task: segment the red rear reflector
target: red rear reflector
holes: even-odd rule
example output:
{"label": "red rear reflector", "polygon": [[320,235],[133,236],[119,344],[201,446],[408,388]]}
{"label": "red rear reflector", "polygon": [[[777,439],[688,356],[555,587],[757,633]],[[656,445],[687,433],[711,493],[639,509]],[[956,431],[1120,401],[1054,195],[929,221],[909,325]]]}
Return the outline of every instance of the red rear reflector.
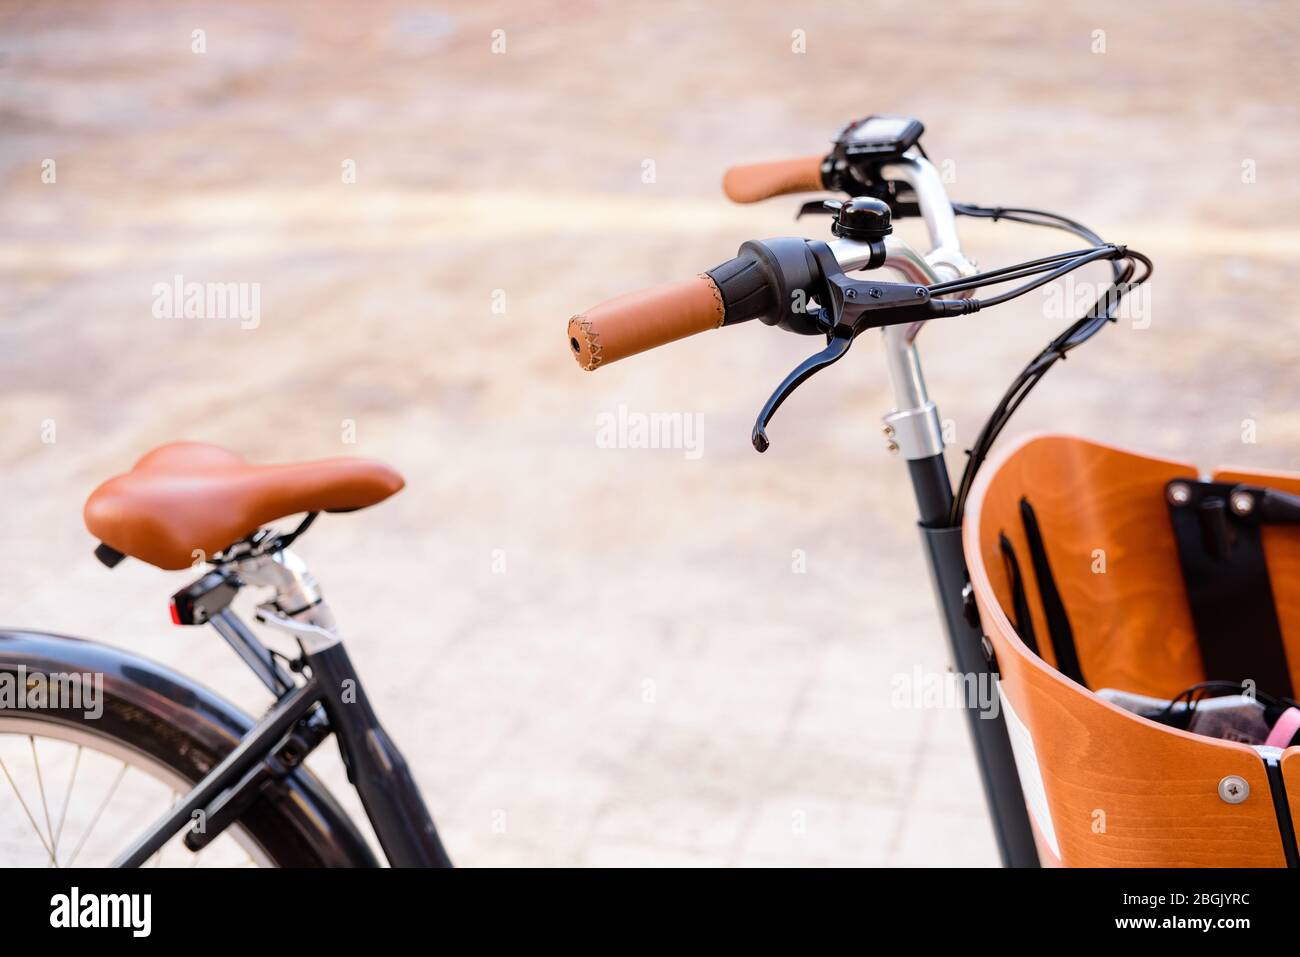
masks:
{"label": "red rear reflector", "polygon": [[170,615],[173,624],[178,626],[182,624],[175,602],[174,601],[169,604]]}

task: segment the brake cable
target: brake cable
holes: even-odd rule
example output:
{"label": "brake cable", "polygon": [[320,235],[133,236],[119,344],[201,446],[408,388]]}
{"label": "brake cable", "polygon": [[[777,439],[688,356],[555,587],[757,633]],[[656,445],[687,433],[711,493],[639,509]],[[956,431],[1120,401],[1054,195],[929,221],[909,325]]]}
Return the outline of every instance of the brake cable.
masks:
{"label": "brake cable", "polygon": [[[816,288],[811,291],[820,308],[807,314],[797,330],[805,334],[825,334],[827,346],[798,365],[777,387],[758,414],[750,439],[761,454],[770,447],[766,429],[776,411],[803,382],[842,359],[858,335],[870,329],[946,316],[966,315],[1015,299],[1090,263],[1105,260],[1146,259],[1120,245],[1100,244],[927,286],[848,278],[827,245],[817,241],[803,241],[800,260],[808,256],[815,262]],[[837,235],[845,235],[844,214],[876,215],[887,223],[887,207],[882,200],[858,198],[838,210]],[[943,298],[939,297],[1023,279],[1029,280],[1007,291],[984,298]],[[779,312],[764,318],[765,323],[791,327],[778,321]],[[1056,343],[1054,353],[1059,356],[1073,344]],[[784,289],[773,300],[784,304],[790,297]],[[784,273],[778,270],[777,283],[785,279]],[[876,236],[883,258],[883,245]],[[746,245],[764,247],[761,242]]]}
{"label": "brake cable", "polygon": [[[1150,260],[1141,253],[1121,247],[1115,247],[1123,250],[1124,256],[1097,256],[1090,260],[1112,258],[1112,281],[1085,314],[1050,342],[1015,378],[967,451],[967,461],[955,495],[949,517],[950,528],[960,526],[975,475],[1007,422],[1044,374],[1070,351],[1089,339],[1107,323],[1115,321],[1115,312],[1126,294],[1149,279],[1153,268]],[[1096,247],[1106,247],[1098,234],[1075,220],[1045,210],[1016,207],[984,207],[972,204],[953,203],[952,208],[957,215],[1017,222],[1058,229],[1075,234]],[[984,306],[1006,301],[1057,277],[1049,272],[1048,277],[1028,288],[1019,288],[1001,296],[984,301]],[[933,286],[935,294],[941,294],[945,287],[951,292],[961,281]],[[1016,271],[1031,264],[1022,264],[999,272]],[[1143,266],[1143,271],[1135,280],[1136,264]],[[1033,265],[1045,264],[1054,257],[1046,257]]]}

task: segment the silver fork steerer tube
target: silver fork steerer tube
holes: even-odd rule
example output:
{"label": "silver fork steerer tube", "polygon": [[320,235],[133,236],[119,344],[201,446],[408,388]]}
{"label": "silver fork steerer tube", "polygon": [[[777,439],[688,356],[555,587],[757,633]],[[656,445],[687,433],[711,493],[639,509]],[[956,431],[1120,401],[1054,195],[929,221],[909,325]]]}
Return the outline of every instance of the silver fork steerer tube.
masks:
{"label": "silver fork steerer tube", "polygon": [[[934,592],[948,637],[954,669],[961,675],[974,677],[982,690],[996,679],[996,662],[988,652],[978,614],[969,598],[968,577],[959,528],[950,525],[953,493],[945,462],[942,428],[936,405],[928,395],[915,342],[923,322],[884,327],[883,333],[886,361],[894,397],[894,408],[884,416],[884,432],[892,450],[906,460],[919,511],[919,524]],[[971,701],[965,709],[982,785],[1002,863],[1010,867],[1036,867],[1040,864],[1002,709],[985,709]],[[974,267],[961,253],[952,209],[938,173],[923,157],[908,157],[883,169],[886,179],[906,181],[915,190],[934,249],[923,258],[897,236],[886,237],[886,265],[910,282],[929,284],[975,273]],[[839,239],[830,245],[845,272],[865,265],[870,256],[864,244]]]}

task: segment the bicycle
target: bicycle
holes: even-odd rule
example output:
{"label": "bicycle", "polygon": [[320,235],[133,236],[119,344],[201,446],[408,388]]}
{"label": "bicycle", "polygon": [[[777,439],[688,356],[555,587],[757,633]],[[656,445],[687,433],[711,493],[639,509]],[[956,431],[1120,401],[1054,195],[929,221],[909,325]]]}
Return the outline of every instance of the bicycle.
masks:
{"label": "bicycle", "polygon": [[[164,806],[124,849],[111,844],[103,852],[113,865],[130,867],[158,861],[179,844],[193,863],[223,842],[226,857],[264,865],[376,866],[379,862],[353,821],[302,764],[307,755],[333,735],[387,861],[394,866],[450,866],[450,861],[406,762],[381,725],[357,677],[317,581],[291,548],[322,512],[349,512],[377,504],[402,488],[401,476],[379,463],[352,458],[259,467],[215,446],[181,443],[158,448],[92,493],[85,510],[86,527],[101,541],[95,553],[110,568],[130,556],[168,570],[207,565],[208,570],[172,597],[172,618],[179,626],[212,625],[276,699],[256,722],[185,676],[118,649],[37,631],[0,631],[0,741],[28,742],[41,801],[23,801],[10,762],[0,761],[34,834],[36,858],[54,866],[77,862],[104,809],[92,811],[78,845],[64,853],[72,786],[88,753],[106,761],[109,799],[133,769],[154,792],[129,807],[131,826],[147,799]],[[692,279],[610,301],[568,321],[568,345],[579,364],[589,370],[693,334],[754,319],[798,334],[824,337],[827,345],[791,372],[762,407],[750,439],[764,452],[771,418],[801,383],[843,357],[861,333],[881,328],[896,404],[883,421],[889,448],[907,462],[937,599],[958,673],[996,679],[999,662],[1016,665],[1018,685],[1047,680],[1027,663],[1030,616],[1025,593],[1046,598],[1046,578],[1013,596],[1018,621],[1011,624],[984,572],[979,538],[962,527],[968,512],[996,513],[983,463],[1006,422],[1048,368],[1113,320],[1124,296],[1150,276],[1150,261],[1140,253],[1108,242],[1073,220],[1043,211],[951,203],[919,140],[923,127],[909,118],[868,117],[844,128],[827,156],[732,169],[723,184],[737,202],[825,188],[847,194],[847,200],[805,203],[802,213],[832,215],[832,242],[793,238],[744,243],[737,257]],[[978,436],[956,489],[948,478],[938,409],[927,393],[914,340],[930,318],[973,315],[1098,261],[1111,264],[1111,281],[1090,309],[1026,366]],[[1049,844],[1007,716],[966,709],[1002,859],[1009,866],[1036,866]],[[960,249],[956,216],[1002,219],[1066,230],[1088,246],[981,273]],[[230,607],[243,588],[268,589],[255,617],[297,640],[293,658],[271,651]],[[63,750],[69,785],[60,807],[49,802],[37,741]],[[102,675],[101,713],[91,719],[66,680],[56,701],[50,690],[60,678]],[[919,215],[926,224],[932,248],[922,255],[892,233],[892,218]],[[1259,496],[1258,515],[1300,510],[1285,493]],[[1167,494],[1173,508],[1211,497],[1191,484]],[[1174,724],[1189,715],[1171,706],[1167,713],[1131,720]],[[882,268],[897,272],[901,283],[846,275]],[[980,288],[1026,280],[1004,293],[974,298]],[[33,685],[43,686],[41,707],[22,706]],[[271,524],[296,515],[305,516],[286,533]],[[1243,769],[1242,786],[1263,780]]]}
{"label": "bicycle", "polygon": [[[86,506],[86,525],[102,542],[95,554],[110,568],[128,555],[169,570],[205,559],[212,569],[172,597],[173,618],[179,625],[211,624],[276,697],[276,704],[256,725],[188,679],[115,649],[39,633],[0,633],[0,673],[105,674],[104,721],[79,720],[75,709],[0,710],[0,733],[28,735],[42,808],[23,808],[51,863],[58,864],[66,807],[52,816],[40,770],[37,735],[76,746],[72,781],[84,750],[97,748],[161,781],[182,796],[112,862],[123,867],[143,864],[178,838],[191,853],[202,852],[227,831],[256,864],[376,864],[355,827],[301,763],[329,734],[337,734],[346,765],[387,857],[395,865],[448,864],[447,856],[405,763],[378,723],[339,639],[318,585],[290,547],[322,511],[347,511],[373,504],[402,487],[400,478],[378,464],[344,460],[275,467],[250,467],[233,454],[210,446],[172,445],[156,450],[94,492]],[[588,370],[705,329],[756,319],[803,335],[826,335],[827,347],[793,370],[764,406],[752,435],[756,449],[765,450],[769,419],[801,382],[841,358],[865,329],[883,327],[898,407],[886,419],[886,434],[910,467],[938,581],[963,580],[960,547],[947,532],[963,501],[949,487],[937,410],[926,393],[913,340],[923,322],[934,315],[969,314],[981,305],[969,295],[984,282],[1036,275],[1035,286],[1095,260],[1130,258],[1116,273],[1117,288],[1145,258],[1108,245],[1080,226],[1045,214],[996,211],[998,218],[1040,217],[1087,238],[1090,249],[980,275],[961,252],[953,213],[986,214],[974,207],[952,207],[919,143],[920,123],[871,118],[845,128],[828,157],[732,169],[724,182],[729,196],[742,202],[824,187],[853,196],[845,203],[808,204],[803,213],[833,212],[833,244],[794,238],[744,244],[739,257],[695,279],[606,305],[569,321],[569,341],[575,356]],[[1026,863],[1033,851],[1004,728],[972,719],[1003,854],[1009,863]],[[295,636],[303,654],[291,663],[274,656],[229,606],[240,588],[270,588],[273,596],[256,607],[259,621]],[[966,609],[950,588],[940,589],[959,668],[988,670],[983,655],[972,649]],[[891,215],[923,215],[934,247],[923,257],[891,233]],[[901,272],[904,284],[848,279],[846,271],[883,267]],[[307,518],[285,535],[267,524],[301,512]],[[1101,313],[1075,334],[1080,342],[1106,322]],[[354,689],[355,701],[343,701],[343,685]]]}

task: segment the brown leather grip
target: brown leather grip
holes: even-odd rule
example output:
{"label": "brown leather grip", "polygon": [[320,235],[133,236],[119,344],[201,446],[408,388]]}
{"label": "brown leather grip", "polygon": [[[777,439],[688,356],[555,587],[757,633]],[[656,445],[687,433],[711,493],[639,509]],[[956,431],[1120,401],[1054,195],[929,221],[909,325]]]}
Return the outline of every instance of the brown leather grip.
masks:
{"label": "brown leather grip", "polygon": [[727,197],[737,203],[750,203],[780,195],[803,192],[819,191],[824,188],[821,173],[822,156],[810,156],[803,158],[738,166],[728,169],[723,178],[723,188]]}
{"label": "brown leather grip", "polygon": [[705,273],[692,278],[619,296],[571,318],[568,324],[569,344],[577,362],[589,371],[617,360],[722,325],[725,315],[723,299],[714,281]]}

